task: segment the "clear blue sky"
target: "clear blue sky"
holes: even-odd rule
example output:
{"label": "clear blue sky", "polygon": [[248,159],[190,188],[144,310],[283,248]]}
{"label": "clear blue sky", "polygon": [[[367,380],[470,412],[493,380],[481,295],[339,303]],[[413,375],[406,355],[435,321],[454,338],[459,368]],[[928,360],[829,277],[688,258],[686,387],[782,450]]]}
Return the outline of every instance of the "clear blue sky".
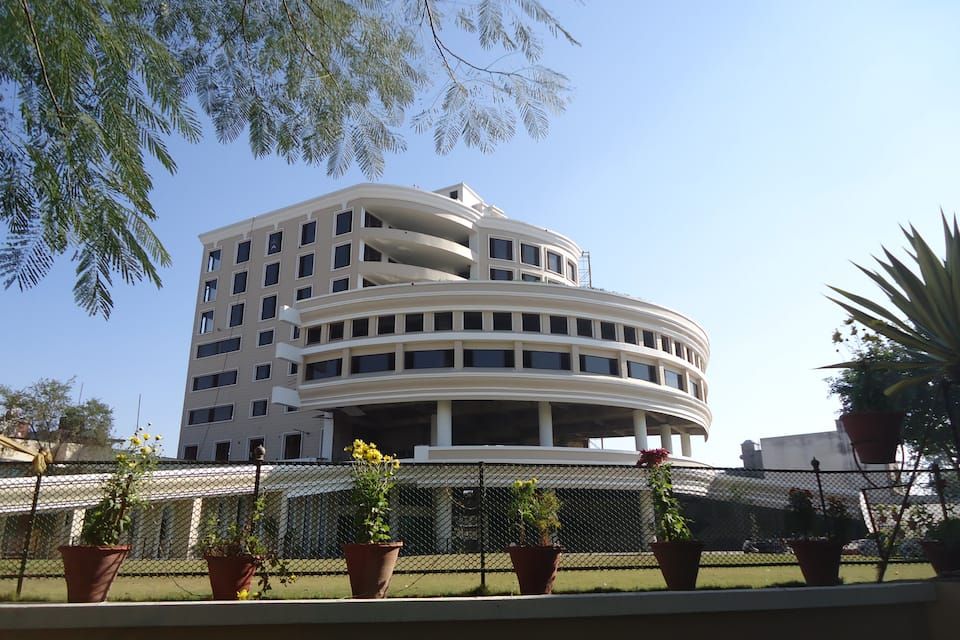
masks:
{"label": "clear blue sky", "polygon": [[[442,158],[433,154],[431,137],[407,133],[408,152],[389,158],[382,182],[433,189],[463,180],[512,217],[563,232],[592,253],[593,285],[675,308],[705,326],[712,344],[708,373],[714,422],[709,443],[694,439],[694,455],[713,464],[739,466],[739,443],[746,439],[831,429],[840,403],[828,396],[821,366],[837,360],[829,337],[844,315],[824,297],[827,282],[876,295],[849,261],[866,264],[881,247],[903,247],[898,224],[913,223],[940,249],[939,208],[951,213],[960,209],[960,58],[957,3],[805,2],[595,2],[585,5],[557,1],[557,12],[583,47],[549,46],[546,63],[570,75],[577,91],[568,112],[553,120],[549,138],[535,143],[522,134],[490,155],[462,149]],[[174,177],[155,171],[154,203],[161,217],[154,227],[173,256],[173,266],[162,273],[164,288],[118,286],[111,320],[86,317],[72,302],[73,267],[64,259],[42,285],[30,292],[0,291],[0,330],[6,336],[0,383],[21,387],[42,376],[78,379],[85,397],[97,396],[115,407],[118,434],[130,433],[135,423],[138,393],[144,398],[140,417],[166,436],[173,454],[178,433],[201,250],[198,233],[364,180],[357,169],[334,181],[319,168],[251,157],[245,142],[217,145],[209,127],[202,145],[171,144],[180,169]]]}

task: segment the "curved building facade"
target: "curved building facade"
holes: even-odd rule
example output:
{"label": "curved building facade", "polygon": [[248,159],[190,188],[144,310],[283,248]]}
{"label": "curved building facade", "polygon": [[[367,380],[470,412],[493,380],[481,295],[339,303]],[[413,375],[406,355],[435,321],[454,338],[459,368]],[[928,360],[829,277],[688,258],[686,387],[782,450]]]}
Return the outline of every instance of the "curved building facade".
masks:
{"label": "curved building facade", "polygon": [[638,449],[660,445],[690,458],[692,436],[708,437],[711,415],[707,404],[709,345],[704,329],[680,313],[636,299],[583,286],[578,280],[581,248],[563,235],[510,219],[461,183],[436,192],[391,186],[363,184],[204,234],[204,252],[180,446],[181,457],[205,459],[245,459],[256,444],[265,444],[269,458],[341,459],[343,447],[355,438],[370,440],[403,457],[426,461],[487,460],[553,462],[624,462],[624,455],[589,448],[599,439],[629,435]]}

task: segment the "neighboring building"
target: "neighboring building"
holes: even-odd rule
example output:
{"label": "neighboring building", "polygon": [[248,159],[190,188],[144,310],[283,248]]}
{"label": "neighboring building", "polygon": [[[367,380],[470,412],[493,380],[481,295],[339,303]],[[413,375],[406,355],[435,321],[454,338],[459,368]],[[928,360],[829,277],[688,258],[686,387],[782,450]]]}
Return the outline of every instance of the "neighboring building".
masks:
{"label": "neighboring building", "polygon": [[820,463],[821,470],[830,471],[883,470],[888,465],[864,464],[858,467],[849,438],[838,422],[834,431],[761,438],[759,446],[753,441],[745,441],[741,446],[743,465],[747,469],[798,470],[810,470],[812,458],[816,458]]}
{"label": "neighboring building", "polygon": [[343,448],[356,437],[377,442],[385,451],[424,461],[488,460],[555,462],[626,462],[629,455],[587,449],[590,438],[633,436],[638,448],[646,448],[648,435],[660,436],[662,445],[673,451],[673,436],[679,436],[682,456],[692,456],[691,436],[708,436],[711,420],[705,374],[710,347],[703,328],[679,313],[635,298],[578,286],[581,248],[561,234],[509,219],[462,183],[433,192],[394,186],[362,184],[205,233],[178,455],[188,459],[246,460],[257,444],[265,444],[268,459],[293,458],[344,459]]}

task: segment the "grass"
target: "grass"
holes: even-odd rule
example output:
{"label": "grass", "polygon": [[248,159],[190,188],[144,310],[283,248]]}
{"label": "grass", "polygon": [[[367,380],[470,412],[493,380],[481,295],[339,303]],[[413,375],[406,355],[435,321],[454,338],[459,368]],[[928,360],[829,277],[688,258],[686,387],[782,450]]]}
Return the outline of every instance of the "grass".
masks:
{"label": "grass", "polygon": [[[481,590],[479,573],[437,574],[400,574],[393,577],[389,593],[390,597],[426,597],[518,594],[518,587],[513,572],[487,573],[486,590]],[[666,589],[660,573],[656,568],[638,570],[564,571],[562,566],[555,585],[555,593],[628,592]],[[118,577],[110,592],[110,601],[153,601],[204,600],[210,597],[209,582],[205,576],[177,577]],[[698,589],[758,588],[803,585],[802,576],[797,565],[780,566],[701,568]],[[266,596],[272,599],[346,598],[350,595],[348,578],[344,575],[331,576],[301,576],[291,585],[276,585]],[[66,588],[62,579],[25,579],[21,602],[65,602]],[[930,564],[897,564],[889,566],[884,581],[929,579],[935,576]],[[871,565],[846,565],[841,567],[841,577],[845,583],[870,583],[876,580],[876,568]],[[16,580],[4,579],[0,581],[0,601],[15,601]]]}

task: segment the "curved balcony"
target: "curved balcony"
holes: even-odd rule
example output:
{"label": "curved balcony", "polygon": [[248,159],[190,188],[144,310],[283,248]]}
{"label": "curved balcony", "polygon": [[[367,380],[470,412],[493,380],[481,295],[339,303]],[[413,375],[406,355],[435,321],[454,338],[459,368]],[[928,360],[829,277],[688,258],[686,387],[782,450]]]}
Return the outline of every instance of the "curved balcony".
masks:
{"label": "curved balcony", "polygon": [[384,262],[361,262],[359,268],[359,274],[365,279],[378,285],[403,284],[418,282],[454,281],[458,282],[467,281],[467,279],[455,273],[414,265]]}
{"label": "curved balcony", "polygon": [[446,239],[456,243],[464,243],[468,241],[475,224],[481,218],[479,213],[457,202],[436,194],[425,194],[417,191],[417,199],[412,199],[408,193],[402,192],[403,199],[362,197],[353,202],[381,220],[388,226]]}
{"label": "curved balcony", "polygon": [[361,235],[364,242],[397,262],[446,272],[460,272],[468,269],[476,259],[475,253],[467,247],[447,239],[414,231],[392,228],[364,228]]}

